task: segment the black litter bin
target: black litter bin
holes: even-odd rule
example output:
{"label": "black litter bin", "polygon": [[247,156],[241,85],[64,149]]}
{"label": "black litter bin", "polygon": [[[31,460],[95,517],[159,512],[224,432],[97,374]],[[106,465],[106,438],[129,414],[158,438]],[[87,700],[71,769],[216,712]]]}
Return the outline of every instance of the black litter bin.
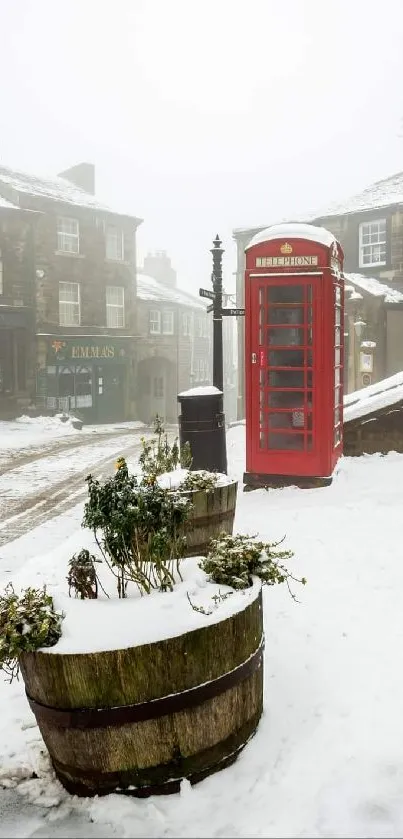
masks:
{"label": "black litter bin", "polygon": [[215,388],[206,389],[197,387],[178,395],[181,411],[179,418],[179,435],[181,448],[186,443],[190,444],[192,459],[191,470],[201,470],[216,471],[226,474],[227,470],[226,437],[225,432],[225,419],[223,401],[223,393]]}

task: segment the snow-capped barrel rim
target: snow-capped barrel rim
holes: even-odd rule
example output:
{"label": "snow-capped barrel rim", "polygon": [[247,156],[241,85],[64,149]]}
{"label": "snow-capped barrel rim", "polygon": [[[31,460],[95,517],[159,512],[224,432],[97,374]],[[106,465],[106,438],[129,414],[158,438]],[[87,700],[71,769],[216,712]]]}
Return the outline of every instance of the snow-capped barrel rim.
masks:
{"label": "snow-capped barrel rim", "polygon": [[304,239],[312,241],[330,248],[337,241],[334,235],[325,228],[303,223],[285,223],[270,226],[256,234],[245,248],[246,251],[259,244],[278,239]]}

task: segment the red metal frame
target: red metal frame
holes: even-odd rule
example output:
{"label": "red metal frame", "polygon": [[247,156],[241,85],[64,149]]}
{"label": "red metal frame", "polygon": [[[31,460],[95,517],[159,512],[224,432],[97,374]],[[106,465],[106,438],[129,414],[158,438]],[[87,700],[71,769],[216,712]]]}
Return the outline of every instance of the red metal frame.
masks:
{"label": "red metal frame", "polygon": [[[245,373],[246,395],[246,475],[331,476],[342,449],[343,369],[343,309],[342,250],[338,244],[328,247],[312,240],[283,238],[260,243],[247,249],[245,287]],[[294,265],[291,270],[289,265],[279,266],[279,254],[289,252],[313,260],[314,266]]]}

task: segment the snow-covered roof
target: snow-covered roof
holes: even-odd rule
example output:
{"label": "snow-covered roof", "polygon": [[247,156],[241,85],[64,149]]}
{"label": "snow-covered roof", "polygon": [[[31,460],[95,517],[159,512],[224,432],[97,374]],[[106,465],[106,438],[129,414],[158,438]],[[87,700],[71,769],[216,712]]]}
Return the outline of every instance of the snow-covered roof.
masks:
{"label": "snow-covered roof", "polygon": [[205,311],[208,304],[204,302],[195,296],[189,294],[178,288],[171,288],[163,283],[140,271],[137,271],[137,297],[142,300],[151,302],[153,301],[167,303],[184,306],[191,308],[198,308]]}
{"label": "snow-covered roof", "polygon": [[344,398],[344,410],[343,414],[344,422],[346,422],[363,417],[383,408],[390,407],[403,400],[403,372],[400,372],[377,383],[348,394]]}
{"label": "snow-covered roof", "polygon": [[297,239],[307,239],[329,247],[336,241],[334,235],[325,228],[302,223],[290,223],[286,224],[277,224],[267,228],[259,232],[254,236],[246,247],[248,249],[260,243],[282,238]]}
{"label": "snow-covered roof", "polygon": [[349,214],[375,210],[398,204],[403,204],[403,172],[400,172],[387,178],[377,182],[367,188],[344,202],[334,204],[317,213],[313,218],[321,218]]}
{"label": "snow-covered roof", "polygon": [[131,217],[128,213],[115,210],[97,200],[94,196],[62,177],[41,177],[0,166],[0,193],[2,184],[18,193],[45,198],[63,203],[113,214]]}
{"label": "snow-covered roof", "polygon": [[375,278],[369,277],[354,273],[345,273],[344,276],[346,284],[351,283],[355,286],[372,295],[378,297],[383,297],[386,303],[403,303],[403,293],[381,282]]}

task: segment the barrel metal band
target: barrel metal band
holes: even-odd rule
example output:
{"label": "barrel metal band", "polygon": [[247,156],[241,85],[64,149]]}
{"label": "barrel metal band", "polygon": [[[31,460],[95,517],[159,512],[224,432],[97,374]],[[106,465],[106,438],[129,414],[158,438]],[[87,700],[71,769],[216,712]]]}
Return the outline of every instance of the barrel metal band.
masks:
{"label": "barrel metal band", "polygon": [[254,673],[262,664],[264,644],[264,636],[262,636],[259,646],[249,658],[233,670],[209,682],[178,693],[136,704],[108,708],[56,709],[37,702],[26,693],[29,704],[38,721],[60,728],[88,729],[114,727],[137,722],[156,719],[162,716],[186,710],[197,706],[236,686]]}
{"label": "barrel metal band", "polygon": [[233,519],[235,515],[235,509],[231,509],[223,512],[214,513],[201,517],[195,516],[192,520],[192,524],[194,528],[205,527],[214,523],[214,524],[223,523],[230,519]]}

